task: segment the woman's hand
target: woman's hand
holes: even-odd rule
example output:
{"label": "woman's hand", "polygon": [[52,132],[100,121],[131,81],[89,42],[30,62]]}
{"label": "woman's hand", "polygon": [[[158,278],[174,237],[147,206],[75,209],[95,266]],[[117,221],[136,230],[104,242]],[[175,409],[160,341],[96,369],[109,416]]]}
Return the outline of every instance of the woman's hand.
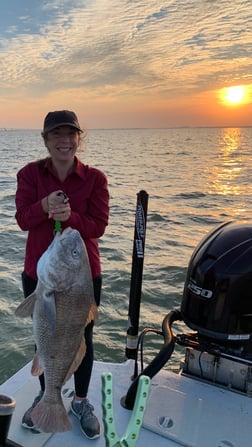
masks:
{"label": "woman's hand", "polygon": [[71,211],[68,198],[64,192],[60,190],[53,192],[42,200],[42,206],[44,210],[44,211],[48,213],[49,218],[51,218],[54,220],[58,220],[62,222],[66,221],[70,217]]}

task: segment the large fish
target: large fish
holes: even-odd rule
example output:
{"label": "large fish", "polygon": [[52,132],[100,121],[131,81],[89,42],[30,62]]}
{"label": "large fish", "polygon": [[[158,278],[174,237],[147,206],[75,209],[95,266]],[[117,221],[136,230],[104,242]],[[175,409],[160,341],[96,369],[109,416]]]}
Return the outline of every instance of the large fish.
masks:
{"label": "large fish", "polygon": [[43,396],[32,412],[31,416],[36,427],[45,432],[55,432],[71,430],[71,425],[61,397],[61,388],[79,366],[86,352],[86,347],[84,337],[84,328],[92,320],[97,319],[97,308],[94,300],[93,285],[88,257],[84,243],[78,231],[68,227],[61,233],[57,233],[51,244],[41,257],[37,265],[38,282],[35,291],[20,304],[16,310],[16,315],[22,317],[33,315],[33,329],[37,351],[33,360],[31,373],[38,376],[44,371],[45,379],[45,391]]}

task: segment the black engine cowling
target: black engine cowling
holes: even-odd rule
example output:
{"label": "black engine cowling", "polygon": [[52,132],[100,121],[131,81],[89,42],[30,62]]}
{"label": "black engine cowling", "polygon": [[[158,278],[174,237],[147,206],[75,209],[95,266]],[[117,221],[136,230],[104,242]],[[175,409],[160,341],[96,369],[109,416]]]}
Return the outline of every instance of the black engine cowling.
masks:
{"label": "black engine cowling", "polygon": [[252,337],[252,223],[236,223],[228,222],[217,227],[206,236],[195,249],[190,260],[181,305],[181,311],[183,319],[188,326],[202,335],[214,339],[238,343],[251,343]]}

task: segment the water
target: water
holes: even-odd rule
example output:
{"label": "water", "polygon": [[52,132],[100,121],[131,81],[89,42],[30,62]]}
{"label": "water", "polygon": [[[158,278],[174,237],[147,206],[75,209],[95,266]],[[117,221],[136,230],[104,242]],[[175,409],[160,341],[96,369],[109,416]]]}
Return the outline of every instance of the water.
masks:
{"label": "water", "polygon": [[[251,154],[252,128],[233,129],[221,128],[184,129],[90,130],[85,147],[78,154],[82,160],[103,170],[108,176],[111,199],[110,225],[100,243],[104,283],[99,318],[95,328],[95,354],[97,360],[114,361],[124,361],[128,313],[128,308],[136,199],[137,192],[142,189],[148,191],[149,199],[140,321],[140,328],[151,326],[159,329],[166,314],[180,305],[188,262],[195,246],[208,231],[221,222],[250,218],[252,209]],[[39,131],[31,130],[0,131],[0,310],[0,384],[33,357],[32,323],[29,319],[19,319],[14,316],[14,310],[23,298],[20,275],[22,271],[26,236],[17,226],[15,220],[15,207],[16,171],[33,159],[44,157],[46,153]],[[148,335],[145,344],[145,360],[150,361],[163,342],[154,335]],[[182,354],[176,350],[170,362],[176,364]],[[173,330],[183,331],[183,323],[176,323]]]}

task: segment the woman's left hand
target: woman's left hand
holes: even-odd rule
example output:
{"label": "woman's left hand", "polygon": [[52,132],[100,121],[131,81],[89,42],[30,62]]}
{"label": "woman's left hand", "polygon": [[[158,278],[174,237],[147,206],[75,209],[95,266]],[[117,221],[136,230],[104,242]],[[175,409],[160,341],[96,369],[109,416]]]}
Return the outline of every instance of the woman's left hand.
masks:
{"label": "woman's left hand", "polygon": [[71,210],[69,202],[65,204],[60,204],[56,205],[53,209],[50,210],[50,216],[53,220],[57,221],[56,220],[63,222],[68,220],[71,214]]}
{"label": "woman's left hand", "polygon": [[51,218],[56,221],[57,220],[63,222],[67,220],[70,216],[71,212],[71,208],[69,202],[69,200],[67,196],[63,191],[59,190],[60,191],[55,191],[50,194],[47,198],[48,208],[48,212],[49,218]]}

